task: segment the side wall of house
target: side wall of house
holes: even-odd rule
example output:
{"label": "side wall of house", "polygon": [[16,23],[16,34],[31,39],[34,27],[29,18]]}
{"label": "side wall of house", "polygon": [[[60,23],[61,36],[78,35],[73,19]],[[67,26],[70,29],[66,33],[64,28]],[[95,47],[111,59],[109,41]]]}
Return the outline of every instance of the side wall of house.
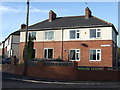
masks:
{"label": "side wall of house", "polygon": [[20,36],[18,35],[13,35],[12,42],[12,52],[11,50],[12,56],[17,56],[15,57],[19,58],[19,48]]}
{"label": "side wall of house", "polygon": [[10,36],[5,40],[5,44],[4,48],[6,48],[4,50],[5,58],[9,58],[11,55],[11,47],[12,35]]}
{"label": "side wall of house", "polygon": [[1,43],[0,46],[0,56],[2,56],[2,55],[3,43]]}

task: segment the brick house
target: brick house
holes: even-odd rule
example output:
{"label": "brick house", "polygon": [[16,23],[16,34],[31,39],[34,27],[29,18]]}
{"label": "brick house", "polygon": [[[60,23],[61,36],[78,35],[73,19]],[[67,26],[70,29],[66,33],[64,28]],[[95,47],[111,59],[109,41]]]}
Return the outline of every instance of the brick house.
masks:
{"label": "brick house", "polygon": [[20,35],[20,31],[16,31],[12,33],[6,38],[4,39],[6,40],[2,41],[2,43],[0,45],[1,52],[2,54],[2,58],[10,58],[12,56],[17,56],[15,57],[19,58],[19,49]]}
{"label": "brick house", "polygon": [[[118,33],[113,24],[110,23],[96,17],[92,15],[92,14],[91,10],[87,7],[85,10],[85,15],[83,16],[77,16],[61,17],[57,17],[56,13],[55,13],[51,10],[50,9],[49,15],[49,19],[43,21],[30,26],[29,27],[29,33],[34,36],[36,37],[34,41],[34,44],[35,58],[45,58],[49,59],[54,58],[58,58],[60,57],[64,59],[62,60],[69,61],[74,61],[78,62],[78,65],[81,66],[101,66],[110,67],[115,66],[117,61],[116,59],[117,41],[117,37]],[[22,25],[20,31],[20,56],[20,62],[24,61],[23,60],[23,50],[25,42],[25,25]]]}

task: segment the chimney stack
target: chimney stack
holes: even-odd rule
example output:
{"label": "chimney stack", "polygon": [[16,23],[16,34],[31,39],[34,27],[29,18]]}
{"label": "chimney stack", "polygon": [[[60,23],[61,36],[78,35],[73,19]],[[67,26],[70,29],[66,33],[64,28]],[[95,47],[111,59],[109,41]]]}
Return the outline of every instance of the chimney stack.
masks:
{"label": "chimney stack", "polygon": [[87,7],[85,10],[85,19],[89,19],[92,15],[91,10]]}
{"label": "chimney stack", "polygon": [[21,29],[26,29],[26,25],[25,24],[21,24]]}
{"label": "chimney stack", "polygon": [[49,16],[49,22],[54,21],[52,20],[56,19],[56,15],[57,17],[56,13],[55,13],[51,10],[50,9]]}

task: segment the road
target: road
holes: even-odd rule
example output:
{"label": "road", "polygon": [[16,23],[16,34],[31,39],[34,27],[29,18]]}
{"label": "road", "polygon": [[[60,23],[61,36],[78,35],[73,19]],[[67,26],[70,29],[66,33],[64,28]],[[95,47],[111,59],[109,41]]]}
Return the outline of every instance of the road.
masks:
{"label": "road", "polygon": [[15,90],[13,89],[17,90],[19,88],[20,90],[24,89],[25,90],[35,90],[33,89],[37,90],[35,89],[40,90],[47,89],[48,87],[48,90],[52,90],[56,89],[63,90],[63,87],[66,90],[66,89],[69,90],[67,89],[72,90],[120,90],[120,82],[101,82],[85,81],[63,81],[49,80],[45,80],[41,79],[33,78],[22,76],[6,73],[2,73],[2,87],[3,89],[1,90]]}

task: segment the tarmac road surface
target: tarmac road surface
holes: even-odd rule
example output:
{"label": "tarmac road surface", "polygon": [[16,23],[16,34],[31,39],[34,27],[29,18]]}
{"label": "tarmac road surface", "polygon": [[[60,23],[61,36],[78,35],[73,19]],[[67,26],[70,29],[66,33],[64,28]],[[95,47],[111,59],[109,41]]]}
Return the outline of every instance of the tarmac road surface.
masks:
{"label": "tarmac road surface", "polygon": [[62,89],[69,90],[120,90],[120,82],[99,82],[95,81],[97,82],[93,81],[64,81],[52,80],[48,80],[36,78],[27,77],[23,76],[17,75],[6,73],[3,72],[2,75],[2,90],[20,90],[18,89],[23,90],[45,90],[43,89],[47,90],[45,89],[52,90],[54,89],[57,90],[55,89],[60,90],[64,90]]}

